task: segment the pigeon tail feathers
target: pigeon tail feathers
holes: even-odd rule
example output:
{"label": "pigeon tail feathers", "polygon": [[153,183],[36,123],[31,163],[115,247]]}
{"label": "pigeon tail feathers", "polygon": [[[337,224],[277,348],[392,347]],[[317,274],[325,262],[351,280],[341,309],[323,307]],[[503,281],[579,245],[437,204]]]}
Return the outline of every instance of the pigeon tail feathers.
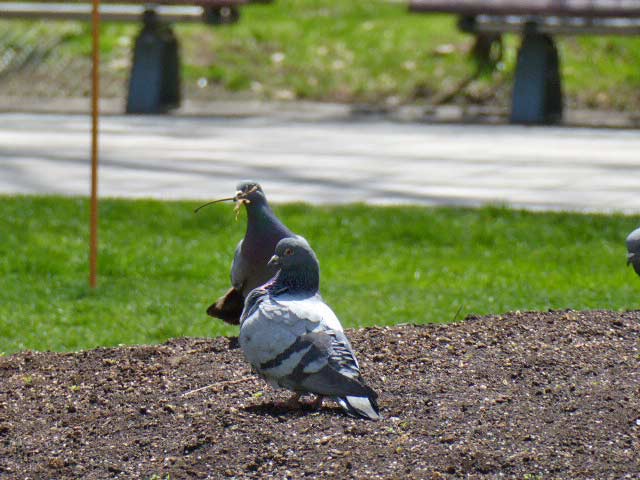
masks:
{"label": "pigeon tail feathers", "polygon": [[345,411],[348,414],[352,416],[373,420],[378,420],[382,418],[380,414],[378,405],[374,396],[363,397],[355,396],[347,396],[345,397],[338,397],[335,399],[338,403]]}
{"label": "pigeon tail feathers", "polygon": [[237,325],[240,323],[240,319],[244,306],[244,299],[241,292],[232,287],[227,292],[224,296],[218,299],[215,303],[208,307],[207,314],[213,317],[218,318],[231,325]]}

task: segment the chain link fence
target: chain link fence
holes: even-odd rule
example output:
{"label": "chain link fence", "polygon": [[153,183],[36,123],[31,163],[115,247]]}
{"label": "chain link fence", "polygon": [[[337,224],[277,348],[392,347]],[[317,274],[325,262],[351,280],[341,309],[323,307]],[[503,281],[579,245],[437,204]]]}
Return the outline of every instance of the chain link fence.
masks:
{"label": "chain link fence", "polygon": [[[0,19],[0,111],[25,110],[87,110],[89,103],[91,80],[91,23],[81,21],[31,21]],[[104,23],[101,45],[100,78],[100,96],[106,108],[114,112],[124,111],[135,39],[141,27],[141,23]],[[209,101],[220,98],[222,87],[209,84],[201,79],[187,80],[181,75],[181,90],[183,101]],[[198,52],[188,48],[181,48],[182,65],[190,64],[191,57]]]}
{"label": "chain link fence", "polygon": [[[89,25],[84,22],[57,22],[0,20],[0,109],[20,109],[29,106],[42,107],[44,102],[87,99],[90,94],[90,84],[91,68]],[[103,56],[101,63],[101,95],[106,98],[124,98],[130,61],[130,38],[124,37],[121,45],[111,49],[109,54]]]}

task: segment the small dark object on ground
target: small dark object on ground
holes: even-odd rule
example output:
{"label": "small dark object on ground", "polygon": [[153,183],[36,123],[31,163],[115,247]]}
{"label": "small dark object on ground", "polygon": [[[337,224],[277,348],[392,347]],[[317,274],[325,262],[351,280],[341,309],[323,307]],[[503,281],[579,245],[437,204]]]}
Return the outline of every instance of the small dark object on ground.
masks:
{"label": "small dark object on ground", "polygon": [[640,468],[640,368],[640,313],[554,311],[471,318],[457,324],[374,328],[349,332],[364,373],[378,392],[383,421],[368,422],[347,417],[335,406],[328,405],[317,411],[284,412],[273,407],[273,401],[284,398],[287,392],[262,391],[264,382],[250,374],[239,349],[229,350],[229,339],[178,339],[162,345],[113,348],[66,354],[25,352],[0,358],[0,478],[165,478],[256,478],[271,474],[275,478],[498,478],[636,478]]}

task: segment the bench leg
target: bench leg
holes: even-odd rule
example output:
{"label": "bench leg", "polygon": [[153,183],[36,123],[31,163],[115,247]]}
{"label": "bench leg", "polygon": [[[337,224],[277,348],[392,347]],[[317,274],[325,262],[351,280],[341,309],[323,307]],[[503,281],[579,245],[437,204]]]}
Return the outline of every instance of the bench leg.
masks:
{"label": "bench leg", "polygon": [[213,25],[224,25],[236,23],[240,17],[240,12],[238,8],[234,6],[228,6],[224,7],[204,7],[204,15],[205,23]]}
{"label": "bench leg", "polygon": [[487,33],[481,32],[476,34],[475,35],[475,40],[470,53],[471,58],[473,58],[479,67],[493,71],[503,55],[503,48],[502,35],[498,33]]}
{"label": "bench leg", "polygon": [[180,66],[177,40],[170,27],[159,22],[154,12],[150,10],[144,13],[143,27],[135,42],[126,109],[127,113],[163,113],[180,105]]}
{"label": "bench leg", "polygon": [[554,41],[549,35],[532,32],[525,32],[518,56],[512,100],[511,122],[525,124],[543,124],[556,123],[562,119],[562,95],[558,53]]}

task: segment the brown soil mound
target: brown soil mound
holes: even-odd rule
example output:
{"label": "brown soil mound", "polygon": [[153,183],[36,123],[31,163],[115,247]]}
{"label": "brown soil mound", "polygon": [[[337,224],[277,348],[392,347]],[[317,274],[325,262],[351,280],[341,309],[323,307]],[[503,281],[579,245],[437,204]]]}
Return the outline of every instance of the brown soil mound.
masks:
{"label": "brown soil mound", "polygon": [[347,418],[334,404],[317,411],[279,411],[271,401],[288,397],[288,393],[266,390],[263,382],[251,374],[234,339],[179,339],[163,345],[104,349],[68,354],[27,352],[0,358],[0,478],[67,478],[219,478],[223,477],[334,478],[634,478],[640,477],[640,312],[577,312],[569,311],[470,318],[460,324],[372,328],[349,332],[368,382],[379,392],[383,421],[375,422]]}

